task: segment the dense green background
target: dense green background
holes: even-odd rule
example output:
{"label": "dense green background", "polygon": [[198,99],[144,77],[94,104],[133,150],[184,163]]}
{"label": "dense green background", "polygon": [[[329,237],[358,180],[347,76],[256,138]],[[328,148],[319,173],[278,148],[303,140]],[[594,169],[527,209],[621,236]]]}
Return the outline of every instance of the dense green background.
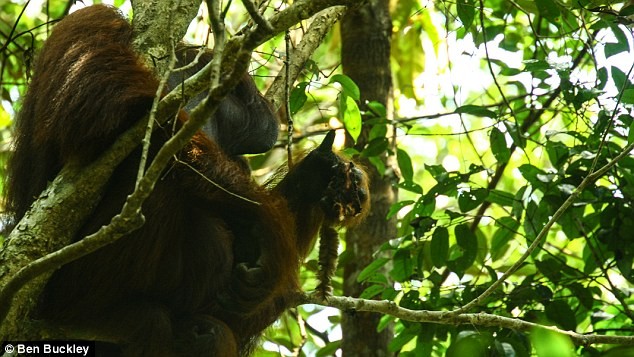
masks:
{"label": "dense green background", "polygon": [[[539,246],[513,275],[475,310],[559,327],[582,333],[632,335],[634,271],[634,157],[627,155],[582,191],[577,190],[583,179],[618,155],[634,138],[632,110],[634,105],[632,16],[634,9],[621,1],[477,0],[437,1],[393,0],[392,70],[395,83],[393,109],[373,105],[370,141],[362,153],[384,173],[399,170],[400,201],[390,212],[399,219],[399,236],[387,237],[378,258],[358,279],[368,286],[362,297],[390,299],[409,309],[450,310],[462,306],[483,291],[514,263],[573,192],[580,194],[555,223]],[[502,356],[553,355],[634,355],[634,350],[602,345],[574,346],[561,336],[544,333],[521,333],[499,328],[412,323],[385,316],[379,330],[393,321],[396,335],[389,348],[404,355],[479,355]],[[64,14],[68,1],[31,2],[24,12],[24,1],[0,0],[0,98],[1,156],[6,159],[11,140],[10,124],[24,91],[33,52],[46,37],[50,21]],[[291,97],[298,136],[322,130],[325,124],[358,128],[357,93],[346,77],[338,76],[340,41],[336,27],[317,51]],[[265,348],[286,354],[329,355],[338,348],[338,311],[311,305],[291,310],[268,333]],[[279,36],[256,52],[253,72],[263,89],[280,68],[285,38]],[[251,160],[258,177],[266,177],[273,167],[282,165],[280,151]],[[236,31],[247,17],[236,1],[228,18],[230,31]],[[303,274],[306,290],[314,288],[315,260],[311,260]],[[376,158],[388,151],[394,167],[385,167]],[[191,40],[200,39],[201,25],[192,27]],[[335,279],[335,295],[342,284]],[[389,275],[379,272],[386,265]],[[297,147],[311,144],[308,139]]]}

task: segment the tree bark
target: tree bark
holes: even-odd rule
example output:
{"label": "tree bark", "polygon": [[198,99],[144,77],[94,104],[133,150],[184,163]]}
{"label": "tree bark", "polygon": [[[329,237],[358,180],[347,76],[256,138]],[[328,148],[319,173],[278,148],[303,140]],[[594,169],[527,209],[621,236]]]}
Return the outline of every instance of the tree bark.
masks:
{"label": "tree bark", "polygon": [[[344,18],[341,25],[343,71],[358,84],[361,94],[360,108],[365,110],[365,103],[369,101],[381,102],[387,109],[392,87],[390,60],[390,44],[392,28],[388,0],[371,0],[366,5],[349,11]],[[347,248],[352,257],[344,264],[344,296],[359,296],[365,287],[357,283],[356,279],[360,271],[373,261],[373,253],[387,240],[396,236],[396,220],[385,220],[391,205],[396,202],[397,192],[392,182],[393,176],[385,175],[383,178],[373,166],[367,165],[371,182],[372,209],[364,224],[354,229],[349,229],[346,236]],[[378,332],[376,331],[381,315],[365,312],[343,313],[342,324],[343,335],[342,350],[344,356],[389,356],[388,344],[393,334],[390,327]],[[362,148],[367,142],[368,127],[364,126],[364,130],[358,140],[357,147]],[[387,156],[383,155],[382,159],[387,165]]]}

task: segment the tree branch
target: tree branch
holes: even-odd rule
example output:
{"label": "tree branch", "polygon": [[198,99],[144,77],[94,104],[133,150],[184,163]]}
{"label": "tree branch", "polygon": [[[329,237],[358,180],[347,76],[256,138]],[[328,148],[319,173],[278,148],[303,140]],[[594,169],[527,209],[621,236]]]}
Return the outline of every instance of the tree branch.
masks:
{"label": "tree branch", "polygon": [[314,16],[313,20],[296,49],[291,55],[287,53],[290,61],[288,65],[289,75],[287,80],[286,69],[282,69],[269,88],[266,94],[266,98],[270,100],[275,110],[280,109],[284,102],[284,94],[287,83],[292,87],[306,63],[323,40],[334,24],[344,15],[346,7],[340,6],[336,6],[320,12]]}
{"label": "tree branch", "polygon": [[[576,344],[582,345],[601,344],[611,344],[634,345],[634,336],[587,335],[565,330],[552,326],[547,326],[519,319],[484,313],[474,313],[454,314],[443,311],[413,310],[400,307],[393,301],[387,300],[380,301],[346,297],[332,296],[327,299],[327,306],[335,307],[344,312],[355,312],[362,311],[379,313],[392,316],[406,321],[434,323],[448,325],[461,325],[466,324],[485,327],[497,327],[511,329],[517,331],[532,331],[540,329],[567,336]],[[298,304],[313,304],[324,305],[323,301],[315,296],[305,296],[298,296]]]}

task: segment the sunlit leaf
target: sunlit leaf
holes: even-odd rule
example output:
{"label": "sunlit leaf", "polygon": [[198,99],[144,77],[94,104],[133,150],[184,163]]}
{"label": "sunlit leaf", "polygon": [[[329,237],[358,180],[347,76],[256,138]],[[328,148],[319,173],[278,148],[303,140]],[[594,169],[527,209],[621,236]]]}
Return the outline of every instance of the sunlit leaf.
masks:
{"label": "sunlit leaf", "polygon": [[342,109],[342,120],[345,128],[355,142],[358,138],[361,132],[362,120],[359,108],[355,100],[348,96],[343,96],[340,102]]}
{"label": "sunlit leaf", "polygon": [[535,0],[535,4],[536,4],[540,14],[541,15],[553,23],[559,22],[560,20],[561,13],[556,1],[548,0]]}
{"label": "sunlit leaf", "polygon": [[357,278],[357,282],[361,282],[367,279],[368,278],[378,270],[383,267],[386,263],[390,261],[389,259],[385,258],[380,258],[374,261],[360,272],[358,277]]}
{"label": "sunlit leaf", "polygon": [[490,110],[485,107],[473,105],[465,105],[456,109],[456,113],[466,114],[470,114],[475,116],[484,117],[494,118],[497,116],[496,113]]}
{"label": "sunlit leaf", "polygon": [[378,156],[384,153],[388,148],[389,142],[387,138],[383,137],[379,137],[370,141],[366,147],[365,147],[361,153],[362,157],[369,157]]}
{"label": "sunlit leaf", "polygon": [[488,191],[485,189],[473,189],[469,190],[463,190],[458,193],[458,202],[461,212],[467,212],[481,205],[488,195]]}
{"label": "sunlit leaf", "polygon": [[382,118],[386,118],[387,114],[387,112],[384,105],[376,101],[371,101],[367,103],[368,111],[373,114],[377,117]]}
{"label": "sunlit leaf", "polygon": [[388,347],[389,351],[395,352],[400,350],[401,348],[415,337],[416,337],[420,330],[420,324],[413,324],[401,332],[389,342]]}
{"label": "sunlit leaf", "polygon": [[342,347],[341,346],[342,342],[341,340],[338,340],[329,342],[324,346],[319,348],[319,349],[315,355],[317,357],[321,357],[332,356],[336,355],[337,350]]}
{"label": "sunlit leaf", "polygon": [[400,201],[395,203],[391,206],[388,214],[386,218],[388,219],[390,218],[399,212],[402,208],[410,205],[416,202],[412,200],[406,200],[404,201]]}
{"label": "sunlit leaf", "polygon": [[330,83],[338,83],[341,85],[343,94],[347,97],[350,97],[355,100],[360,100],[360,91],[358,87],[354,81],[349,77],[343,74],[336,74],[331,77]]}
{"label": "sunlit leaf", "polygon": [[486,198],[486,201],[503,206],[512,206],[515,201],[514,194],[506,191],[494,189],[495,190],[489,190],[489,194]]}
{"label": "sunlit leaf", "polygon": [[574,347],[569,338],[561,334],[546,330],[537,328],[532,331],[530,335],[530,339],[536,351],[537,357],[573,357],[578,355],[575,352]]}
{"label": "sunlit leaf", "polygon": [[307,100],[307,96],[305,92],[305,88],[310,83],[306,82],[302,82],[297,85],[293,89],[290,94],[289,103],[291,114],[295,114],[303,107]]}
{"label": "sunlit leaf", "polygon": [[397,151],[397,159],[400,171],[402,176],[405,181],[409,181],[413,180],[414,172],[411,159],[408,153],[404,150],[399,148]]}
{"label": "sunlit leaf", "polygon": [[371,285],[362,292],[359,297],[363,299],[370,299],[376,296],[381,294],[385,289],[385,286],[374,284],[375,285]]}
{"label": "sunlit leaf", "polygon": [[465,29],[468,30],[473,22],[475,15],[475,4],[474,0],[457,0],[457,13]]}

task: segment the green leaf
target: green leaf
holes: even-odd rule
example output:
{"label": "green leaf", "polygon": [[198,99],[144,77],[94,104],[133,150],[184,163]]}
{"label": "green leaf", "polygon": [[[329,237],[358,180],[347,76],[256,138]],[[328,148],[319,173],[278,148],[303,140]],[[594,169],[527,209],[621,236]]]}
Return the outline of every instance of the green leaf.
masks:
{"label": "green leaf", "polygon": [[546,315],[548,319],[557,324],[561,328],[565,330],[574,331],[576,328],[577,324],[574,311],[572,309],[564,300],[555,300],[550,303],[546,305],[545,309]]}
{"label": "green leaf", "polygon": [[489,191],[489,193],[486,199],[486,201],[502,206],[513,206],[515,199],[514,194],[500,190],[494,189]]}
{"label": "green leaf", "polygon": [[416,290],[410,290],[403,294],[403,296],[399,302],[399,306],[412,310],[421,310],[423,307],[423,302],[420,298],[420,293]]}
{"label": "green leaf", "polygon": [[396,214],[403,208],[407,206],[411,205],[415,203],[415,201],[411,200],[406,200],[404,201],[400,201],[393,204],[392,205],[386,217],[386,219],[388,219],[392,217]]}
{"label": "green leaf", "polygon": [[335,82],[339,83],[342,88],[342,92],[346,97],[350,97],[355,100],[360,100],[360,91],[358,87],[354,81],[349,77],[343,74],[337,74],[332,76],[330,82],[331,84]]}
{"label": "green leaf", "polygon": [[336,355],[337,350],[341,347],[342,342],[341,340],[337,340],[337,341],[328,342],[325,346],[321,347],[320,347],[315,356],[317,357],[321,357],[332,356]]}
{"label": "green leaf", "polygon": [[597,76],[598,82],[597,89],[602,90],[603,90],[608,82],[609,77],[608,72],[606,67],[602,67],[597,70]]}
{"label": "green leaf", "polygon": [[413,324],[409,326],[390,341],[388,345],[388,350],[392,352],[398,351],[410,341],[417,336],[420,330],[420,324]]}
{"label": "green leaf", "polygon": [[423,190],[421,186],[412,181],[403,181],[398,184],[398,187],[405,190],[419,194],[423,194]]}
{"label": "green leaf", "polygon": [[490,134],[490,146],[493,154],[499,164],[503,164],[508,162],[511,156],[511,152],[507,145],[506,140],[505,134],[501,132],[497,127],[493,127]]}
{"label": "green leaf", "polygon": [[478,243],[475,234],[472,232],[467,224],[461,224],[454,227],[454,232],[458,247],[462,254],[459,257],[448,263],[449,268],[459,275],[463,275],[464,271],[471,267],[475,261],[478,250]]}
{"label": "green leaf", "polygon": [[407,281],[413,274],[413,266],[412,262],[411,253],[409,249],[400,249],[395,252],[392,262],[393,266],[390,275],[395,281]]}
{"label": "green leaf", "polygon": [[347,95],[341,97],[340,103],[342,108],[341,115],[342,113],[342,120],[345,128],[351,136],[355,143],[361,133],[362,121],[361,115],[357,104],[353,98]]}
{"label": "green leaf", "polygon": [[557,284],[561,280],[562,274],[563,264],[557,260],[550,257],[543,258],[545,259],[535,261],[535,265],[541,273],[554,283]]}
{"label": "green leaf", "polygon": [[468,191],[464,190],[458,192],[458,202],[460,210],[464,213],[476,208],[481,205],[483,201],[487,198],[488,194],[488,190],[483,188],[479,188],[477,189],[472,189]]}
{"label": "green leaf", "polygon": [[634,260],[633,256],[629,254],[622,254],[621,256],[617,257],[616,261],[616,265],[619,270],[624,278],[631,282],[633,281],[632,276],[633,271],[632,268],[632,264]]}
{"label": "green leaf", "polygon": [[487,347],[490,343],[488,337],[485,332],[481,334],[475,331],[463,330],[457,334],[456,338],[452,340],[451,344],[448,348],[445,357],[481,356],[485,356],[488,355]]}
{"label": "green leaf", "polygon": [[434,178],[437,182],[441,182],[441,177],[445,177],[447,173],[446,169],[441,165],[429,165],[425,164],[425,170],[429,172]]}
{"label": "green leaf", "polygon": [[524,211],[524,196],[528,187],[529,186],[522,186],[516,193],[514,197],[514,199],[512,207],[512,214],[516,219],[520,219],[521,216]]}
{"label": "green leaf", "polygon": [[568,337],[555,332],[546,330],[544,329],[536,328],[529,335],[531,343],[535,349],[537,357],[573,357],[578,355],[575,352],[574,346]]}
{"label": "green leaf", "polygon": [[413,219],[410,224],[414,229],[414,234],[416,238],[421,238],[434,227],[436,226],[437,220],[429,216],[420,216]]}
{"label": "green leaf", "polygon": [[517,220],[509,216],[505,216],[507,217],[502,217],[496,221],[496,225],[499,227],[493,235],[491,242],[491,256],[494,261],[500,258],[505,254],[508,247],[508,243],[516,234],[520,224]]}
{"label": "green leaf", "polygon": [[532,242],[537,236],[541,230],[547,223],[550,215],[550,211],[548,210],[546,202],[542,200],[538,206],[534,201],[530,201],[526,209],[526,213],[524,222],[523,226],[525,231],[528,242]]}
{"label": "green leaf", "polygon": [[546,151],[548,155],[550,161],[554,168],[558,168],[562,166],[568,158],[570,153],[570,149],[560,142],[548,141],[546,144]]}
{"label": "green leaf", "polygon": [[475,9],[474,0],[457,0],[457,14],[465,29],[465,30],[469,30],[469,29],[473,22],[475,15]]}
{"label": "green leaf", "polygon": [[485,107],[473,105],[463,105],[465,106],[458,107],[455,112],[461,114],[468,114],[480,117],[485,117],[494,118],[498,117],[496,113],[490,110]]}
{"label": "green leaf", "polygon": [[385,286],[381,285],[373,284],[375,285],[371,285],[362,292],[359,297],[363,299],[370,299],[380,294],[385,290]]}
{"label": "green leaf", "polygon": [[551,22],[557,24],[560,20],[561,13],[556,1],[550,0],[535,0],[535,3],[540,14]]}
{"label": "green leaf", "polygon": [[[551,67],[551,66],[548,62],[544,60],[529,60],[525,61],[525,66],[524,71],[527,72],[540,72],[545,71],[552,68]],[[549,1],[551,0],[546,0]]]}
{"label": "green leaf", "polygon": [[368,161],[374,166],[381,177],[384,176],[387,168],[384,162],[380,157],[373,156],[369,157],[368,156]]}
{"label": "green leaf", "polygon": [[538,178],[539,175],[545,174],[545,172],[531,164],[523,164],[518,169],[524,178],[535,187],[541,187],[543,184]]}
{"label": "green leaf", "polygon": [[516,68],[504,67],[499,73],[500,75],[507,76],[513,76],[518,74],[521,73],[521,70]]}
{"label": "green leaf", "polygon": [[290,94],[289,103],[291,114],[295,114],[303,107],[307,100],[307,96],[305,92],[306,86],[307,88],[308,82],[303,82],[296,85],[293,89]]}
{"label": "green leaf", "polygon": [[371,101],[367,103],[368,111],[374,115],[375,117],[382,118],[386,118],[387,116],[387,112],[384,105],[382,103],[375,101]]}
{"label": "green leaf", "polygon": [[605,57],[608,58],[621,53],[629,51],[629,47],[627,43],[607,43],[604,49]]}
{"label": "green leaf", "polygon": [[620,12],[619,10],[619,15],[622,16],[627,16],[634,15],[634,5],[629,4],[621,8]]}
{"label": "green leaf", "polygon": [[378,137],[378,138],[371,140],[361,153],[361,156],[366,157],[375,157],[380,155],[384,153],[388,149],[389,143],[388,139],[384,137]]}
{"label": "green leaf", "polygon": [[634,104],[634,88],[629,88],[624,90],[622,95],[621,98],[621,102],[625,104]]}
{"label": "green leaf", "polygon": [[512,122],[506,121],[502,122],[504,123],[506,129],[506,133],[510,135],[513,142],[518,148],[522,148],[522,149],[526,147],[526,140],[524,136],[523,136],[518,132],[519,130],[516,124]]}
{"label": "green leaf", "polygon": [[611,23],[613,24],[610,24],[610,28],[616,39],[618,43],[628,44],[628,39],[631,35],[629,31],[625,32],[623,28],[615,23]]}
{"label": "green leaf", "polygon": [[424,196],[419,197],[419,198],[414,205],[411,213],[422,217],[432,216],[430,215],[434,213],[435,205],[436,201],[434,196],[429,194],[425,194]]}
{"label": "green leaf", "polygon": [[447,228],[441,226],[436,228],[432,236],[430,247],[430,252],[432,263],[437,267],[441,267],[445,266],[448,258],[449,246],[449,234]]}
{"label": "green leaf", "polygon": [[371,127],[368,139],[371,141],[375,139],[381,138],[385,138],[387,134],[387,125],[380,123],[381,124],[376,124]]}
{"label": "green leaf", "polygon": [[594,298],[592,294],[591,289],[586,287],[579,283],[572,283],[568,287],[573,293],[573,294],[586,309],[591,310],[594,304]]}
{"label": "green leaf", "polygon": [[390,261],[390,259],[386,258],[380,258],[370,263],[367,267],[363,269],[357,278],[357,282],[363,282],[378,270],[383,267],[386,263]]}
{"label": "green leaf", "polygon": [[405,181],[412,181],[413,179],[414,172],[411,159],[407,152],[399,148],[397,150],[397,160],[402,176]]}
{"label": "green leaf", "polygon": [[630,83],[629,82],[625,73],[619,68],[615,66],[611,66],[611,72],[612,78],[616,87],[619,91],[625,88],[626,83]]}

